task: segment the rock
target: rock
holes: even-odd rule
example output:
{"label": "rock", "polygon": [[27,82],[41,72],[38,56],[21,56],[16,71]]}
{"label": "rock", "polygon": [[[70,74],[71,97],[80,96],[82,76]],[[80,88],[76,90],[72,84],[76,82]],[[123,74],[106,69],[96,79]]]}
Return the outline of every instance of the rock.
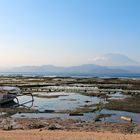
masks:
{"label": "rock", "polygon": [[58,124],[50,124],[48,128],[48,130],[53,130],[60,129],[64,128],[60,125]]}
{"label": "rock", "polygon": [[87,103],[92,102],[90,101],[87,100],[87,101],[84,102]]}
{"label": "rock", "polygon": [[16,124],[12,126],[12,129],[15,130],[19,129],[23,129],[23,126],[19,124]]}
{"label": "rock", "polygon": [[3,128],[1,129],[6,130],[12,130],[14,128],[10,125],[3,125]]}
{"label": "rock", "polygon": [[98,118],[94,118],[96,119],[93,121],[97,122],[101,122],[102,121]]}
{"label": "rock", "polygon": [[54,113],[56,111],[54,110],[46,110],[43,112],[48,113]]}
{"label": "rock", "polygon": [[140,133],[140,125],[136,125],[134,128],[133,132],[136,133]]}
{"label": "rock", "polygon": [[12,130],[12,126],[9,118],[5,119],[3,119],[1,123],[1,128],[4,130]]}
{"label": "rock", "polygon": [[26,115],[21,115],[22,118],[26,117]]}
{"label": "rock", "polygon": [[22,129],[22,126],[19,124],[13,119],[9,118],[5,119],[3,119],[0,126],[3,130],[12,130],[15,129],[13,130],[18,129]]}
{"label": "rock", "polygon": [[76,127],[83,127],[83,124],[79,122],[74,124]]}
{"label": "rock", "polygon": [[45,126],[41,124],[32,124],[28,125],[28,128],[31,129],[38,129],[46,127]]}
{"label": "rock", "polygon": [[84,114],[80,113],[70,113],[69,116],[84,116]]}

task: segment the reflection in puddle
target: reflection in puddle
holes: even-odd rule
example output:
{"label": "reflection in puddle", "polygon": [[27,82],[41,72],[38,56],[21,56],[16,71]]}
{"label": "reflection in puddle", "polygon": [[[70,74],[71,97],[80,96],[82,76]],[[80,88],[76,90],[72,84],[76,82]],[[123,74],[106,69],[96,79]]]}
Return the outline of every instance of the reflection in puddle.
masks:
{"label": "reflection in puddle", "polygon": [[34,95],[32,96],[43,98],[57,98],[61,96],[69,96],[69,94],[68,93],[58,92],[53,92],[49,93],[43,92],[36,92],[31,94]]}
{"label": "reflection in puddle", "polygon": [[107,95],[111,98],[108,98],[112,100],[113,99],[124,99],[129,96],[122,94],[121,92],[117,92],[114,94],[109,94]]}
{"label": "reflection in puddle", "polygon": [[[33,107],[34,109],[38,109],[39,111],[50,110],[55,110],[56,112],[60,110],[62,111],[63,110],[72,110],[85,105],[85,104],[87,105],[94,104],[98,104],[98,103],[103,101],[104,100],[98,97],[94,97],[86,96],[76,93],[61,93],[57,92],[59,93],[45,93],[49,95],[47,96],[54,96],[52,95],[57,96],[58,94],[58,98],[46,98],[34,97],[34,103]],[[25,102],[23,101],[29,100],[30,97],[28,96],[20,96],[22,97],[18,97],[20,103]],[[26,104],[26,106],[30,106],[30,102],[29,104]],[[43,95],[45,94],[44,92]]]}

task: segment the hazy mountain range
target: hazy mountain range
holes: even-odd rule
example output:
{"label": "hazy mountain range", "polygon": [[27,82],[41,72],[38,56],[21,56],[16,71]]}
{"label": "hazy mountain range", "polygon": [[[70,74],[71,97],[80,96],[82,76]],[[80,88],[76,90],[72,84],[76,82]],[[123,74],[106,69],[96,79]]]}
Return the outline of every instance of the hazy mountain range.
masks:
{"label": "hazy mountain range", "polygon": [[105,54],[107,55],[100,56],[93,59],[94,63],[92,64],[85,64],[77,66],[63,67],[51,65],[35,66],[28,66],[16,67],[4,70],[4,72],[11,72],[30,73],[43,73],[51,75],[51,74],[60,75],[94,75],[92,76],[101,75],[115,75],[113,74],[122,75],[127,75],[136,74],[140,74],[140,67],[139,63],[123,55],[117,54]]}

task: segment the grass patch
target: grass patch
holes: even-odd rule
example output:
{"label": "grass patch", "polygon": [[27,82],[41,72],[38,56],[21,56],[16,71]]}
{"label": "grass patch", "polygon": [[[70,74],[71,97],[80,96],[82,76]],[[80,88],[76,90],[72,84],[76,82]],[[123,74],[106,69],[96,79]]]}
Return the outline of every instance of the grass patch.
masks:
{"label": "grass patch", "polygon": [[38,110],[25,108],[0,108],[0,112],[10,113],[14,114],[12,113],[35,113],[40,112]]}
{"label": "grass patch", "polygon": [[73,110],[69,110],[59,111],[59,113],[65,113],[72,114],[70,113],[74,114],[78,114],[85,113],[94,112],[98,110],[98,106],[94,104],[92,105],[85,105],[77,108]]}
{"label": "grass patch", "polygon": [[132,97],[121,100],[113,100],[106,104],[105,107],[106,109],[113,110],[127,111],[130,112],[140,113],[140,96],[134,96],[136,97]]}

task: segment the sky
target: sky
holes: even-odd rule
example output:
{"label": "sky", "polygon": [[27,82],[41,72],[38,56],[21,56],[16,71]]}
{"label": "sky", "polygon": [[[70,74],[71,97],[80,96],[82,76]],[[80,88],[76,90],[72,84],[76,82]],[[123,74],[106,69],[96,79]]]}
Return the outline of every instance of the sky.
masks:
{"label": "sky", "polygon": [[97,56],[101,54],[112,53],[116,53],[126,55],[132,59],[140,61],[140,4],[140,0],[0,0],[0,66],[6,66],[4,67],[12,66],[35,65],[45,65],[50,64],[64,66],[77,65],[81,64],[92,63],[92,59]]}

